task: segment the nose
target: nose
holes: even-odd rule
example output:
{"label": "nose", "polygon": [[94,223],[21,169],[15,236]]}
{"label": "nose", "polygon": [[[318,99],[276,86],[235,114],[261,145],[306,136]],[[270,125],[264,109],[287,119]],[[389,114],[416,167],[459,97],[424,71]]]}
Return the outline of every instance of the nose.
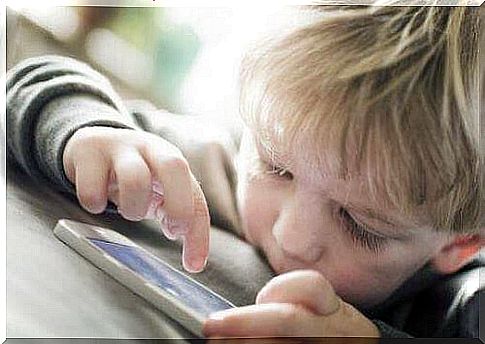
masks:
{"label": "nose", "polygon": [[320,260],[324,252],[325,238],[325,221],[324,214],[325,210],[320,202],[311,196],[305,195],[294,195],[291,200],[283,204],[276,222],[274,223],[272,233],[279,247],[286,256],[300,261],[307,264],[311,264]]}

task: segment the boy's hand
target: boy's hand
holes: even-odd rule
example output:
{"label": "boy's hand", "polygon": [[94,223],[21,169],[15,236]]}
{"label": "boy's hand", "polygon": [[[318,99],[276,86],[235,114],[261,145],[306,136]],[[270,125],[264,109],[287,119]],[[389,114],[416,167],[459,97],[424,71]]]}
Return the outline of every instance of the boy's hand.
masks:
{"label": "boy's hand", "polygon": [[320,273],[310,270],[297,270],[273,278],[258,294],[255,305],[247,306],[223,311],[212,314],[204,326],[204,334],[208,337],[285,337],[289,336],[308,337],[379,337],[379,331],[373,323],[353,307],[340,299],[335,293],[331,285]]}
{"label": "boy's hand", "polygon": [[146,218],[159,218],[164,234],[172,240],[180,236],[183,240],[183,263],[186,270],[194,272],[202,270],[206,263],[209,247],[209,234],[210,224],[208,208],[200,186],[191,172],[187,162],[178,148],[157,136],[146,132],[127,129],[119,129],[107,127],[88,127],[80,129],[69,139],[63,154],[63,164],[67,178],[74,183],[80,204],[89,212],[100,213],[105,210],[108,199],[117,204],[119,213],[126,219],[136,221]]}

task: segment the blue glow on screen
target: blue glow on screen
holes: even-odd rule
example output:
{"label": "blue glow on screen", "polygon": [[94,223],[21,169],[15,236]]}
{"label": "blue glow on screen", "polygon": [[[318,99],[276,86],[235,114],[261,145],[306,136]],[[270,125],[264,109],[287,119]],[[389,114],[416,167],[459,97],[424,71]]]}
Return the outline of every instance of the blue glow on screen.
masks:
{"label": "blue glow on screen", "polygon": [[182,274],[169,267],[158,258],[134,246],[129,246],[93,238],[88,238],[93,244],[148,281],[174,296],[181,302],[206,317],[211,313],[222,310],[234,307],[231,303],[220,297],[188,279]]}

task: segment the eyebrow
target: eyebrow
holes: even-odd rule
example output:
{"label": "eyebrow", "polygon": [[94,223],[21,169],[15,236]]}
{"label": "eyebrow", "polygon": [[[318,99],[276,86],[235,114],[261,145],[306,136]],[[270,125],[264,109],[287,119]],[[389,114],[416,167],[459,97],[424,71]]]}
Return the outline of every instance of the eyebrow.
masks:
{"label": "eyebrow", "polygon": [[287,158],[276,149],[275,145],[271,144],[269,140],[265,141],[259,136],[254,136],[254,140],[258,154],[262,157],[269,160],[273,163],[277,163],[283,165],[288,168],[289,162]]}

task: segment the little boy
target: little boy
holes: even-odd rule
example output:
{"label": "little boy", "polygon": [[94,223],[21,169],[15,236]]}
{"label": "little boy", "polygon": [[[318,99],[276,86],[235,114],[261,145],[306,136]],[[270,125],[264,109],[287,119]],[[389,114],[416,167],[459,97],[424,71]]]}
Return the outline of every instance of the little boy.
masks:
{"label": "little boy", "polygon": [[[50,182],[62,191],[76,194],[82,207],[93,213],[103,213],[109,200],[115,203],[120,214],[128,220],[159,219],[165,236],[184,239],[183,264],[192,273],[204,269],[208,253],[210,220],[209,210],[214,223],[233,230],[263,251],[277,276],[260,291],[254,305],[213,314],[205,325],[206,336],[332,336],[408,336],[395,321],[394,328],[374,317],[384,308],[423,290],[431,281],[460,272],[477,254],[484,243],[485,218],[483,153],[479,145],[479,114],[478,9],[461,7],[318,7],[308,24],[267,42],[244,60],[241,73],[241,112],[246,124],[237,160],[237,187],[228,151],[218,144],[197,142],[199,134],[186,127],[174,134],[185,119],[138,105],[123,104],[106,79],[86,65],[70,59],[50,56],[27,60],[10,70],[7,80],[8,153],[32,176]],[[461,311],[473,322],[452,321],[442,333],[460,336],[477,336],[478,298],[472,298]]]}

